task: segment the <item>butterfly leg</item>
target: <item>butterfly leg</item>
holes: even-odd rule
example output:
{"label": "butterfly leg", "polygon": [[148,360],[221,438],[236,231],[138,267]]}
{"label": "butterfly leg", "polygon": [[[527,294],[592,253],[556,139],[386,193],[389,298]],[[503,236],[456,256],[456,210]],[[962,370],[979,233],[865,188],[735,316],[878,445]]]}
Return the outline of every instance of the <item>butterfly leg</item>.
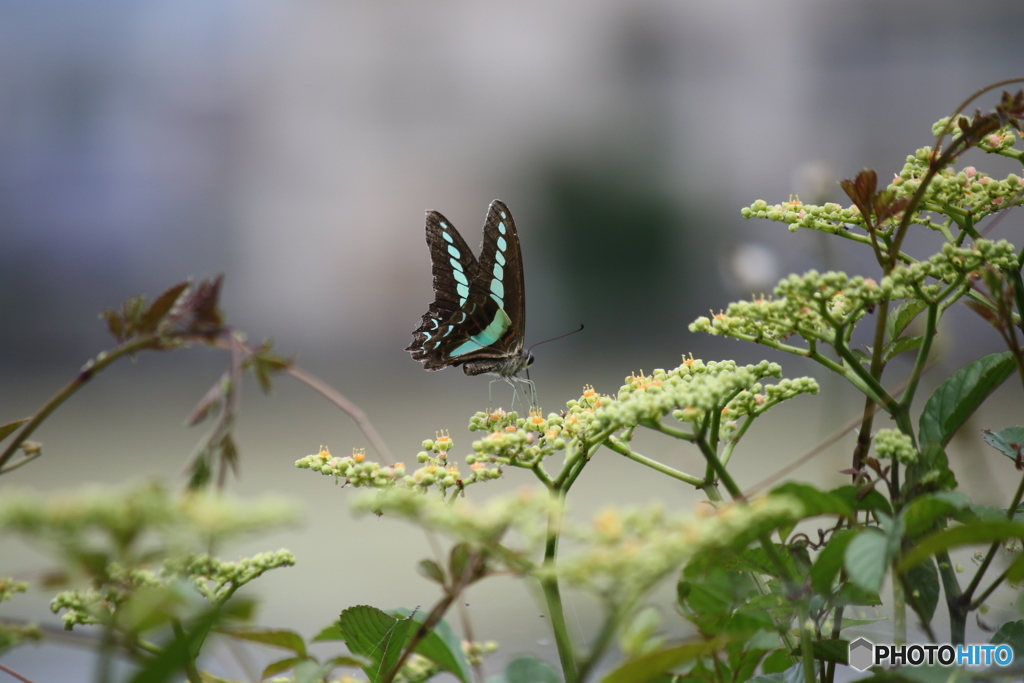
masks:
{"label": "butterfly leg", "polygon": [[[506,382],[513,386],[514,390],[514,399],[519,390],[523,390],[524,399],[529,400],[529,407],[527,413],[538,408],[535,385],[531,380],[513,376],[504,378]],[[524,385],[529,391],[529,396],[526,395],[527,389],[523,389]]]}

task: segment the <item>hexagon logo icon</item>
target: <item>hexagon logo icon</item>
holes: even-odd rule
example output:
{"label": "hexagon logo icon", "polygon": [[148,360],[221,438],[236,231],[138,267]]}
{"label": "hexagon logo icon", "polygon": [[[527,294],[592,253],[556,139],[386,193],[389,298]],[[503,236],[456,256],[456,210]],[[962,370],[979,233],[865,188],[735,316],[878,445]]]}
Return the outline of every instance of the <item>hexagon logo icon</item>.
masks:
{"label": "hexagon logo icon", "polygon": [[848,661],[850,666],[860,671],[864,671],[872,664],[873,656],[873,644],[862,637],[858,639],[850,643]]}

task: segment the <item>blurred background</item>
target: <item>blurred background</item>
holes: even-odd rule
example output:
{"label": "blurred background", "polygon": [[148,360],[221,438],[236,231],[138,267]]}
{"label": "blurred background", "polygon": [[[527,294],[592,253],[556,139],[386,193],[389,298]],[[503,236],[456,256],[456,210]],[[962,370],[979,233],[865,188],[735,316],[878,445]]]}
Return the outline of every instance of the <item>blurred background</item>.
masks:
{"label": "blurred background", "polygon": [[[842,200],[835,181],[870,166],[889,179],[917,147],[933,144],[930,126],[983,85],[1024,74],[1024,5],[1013,0],[812,2],[529,1],[503,4],[245,0],[45,0],[0,4],[0,423],[30,414],[96,352],[113,345],[96,313],[138,293],[152,297],[179,280],[225,273],[223,306],[232,325],[257,341],[266,338],[363,407],[399,458],[411,463],[422,439],[449,428],[459,452],[469,452],[468,415],[487,406],[487,378],[467,378],[457,369],[428,374],[403,351],[432,297],[423,211],[441,210],[475,247],[488,203],[499,197],[513,209],[524,249],[530,344],[586,325],[585,332],[540,348],[532,372],[544,409],[557,410],[587,383],[613,394],[629,372],[676,366],[682,353],[752,362],[765,357],[766,349],[688,333],[693,318],[771,288],[787,272],[830,268],[877,275],[867,254],[775,224],[742,221],[739,210],[757,200]],[[249,391],[241,422],[242,476],[232,487],[239,495],[281,494],[306,505],[306,524],[222,554],[290,547],[300,565],[268,575],[252,586],[264,603],[259,622],[313,635],[348,605],[427,606],[437,597],[413,566],[430,551],[418,533],[388,519],[350,523],[345,491],[292,463],[326,443],[337,455],[368,444],[348,419],[305,388],[283,379],[269,398]],[[114,484],[159,476],[176,483],[199,430],[181,427],[185,415],[227,364],[226,356],[194,350],[139,358],[99,376],[37,433],[46,455],[2,482],[48,490],[89,482]],[[811,374],[823,381],[824,400],[803,399],[763,421],[737,466],[740,485],[755,484],[851,418],[862,400],[791,357],[770,356],[790,375]],[[503,642],[494,666],[526,651],[554,656],[539,608],[519,584],[497,580],[470,595],[476,634]],[[672,508],[693,508],[697,493],[603,452],[579,483],[573,511],[581,519],[605,504],[660,500]],[[54,649],[23,647],[4,661],[35,680],[89,680],[87,650],[72,643]],[[942,339],[945,367],[1001,347],[997,335],[959,310],[951,318],[970,322],[970,337],[948,324]],[[960,457],[973,459],[967,486],[1003,498],[997,456],[969,442]],[[39,550],[0,540],[3,571],[28,578],[48,565]],[[839,484],[852,436],[793,475]],[[3,615],[58,624],[41,589],[2,606]],[[698,454],[652,439],[641,446],[681,467],[701,471]],[[1002,415],[976,425],[998,428],[1019,420],[1020,395],[1007,392]],[[993,234],[1020,243],[1020,217],[1011,214]],[[595,607],[578,597],[579,634],[587,635]],[[515,473],[490,489],[510,491],[530,483]],[[998,175],[1020,170],[986,159],[978,163]],[[508,391],[495,385],[495,405],[506,405]],[[238,676],[237,663],[225,655],[224,672]]]}

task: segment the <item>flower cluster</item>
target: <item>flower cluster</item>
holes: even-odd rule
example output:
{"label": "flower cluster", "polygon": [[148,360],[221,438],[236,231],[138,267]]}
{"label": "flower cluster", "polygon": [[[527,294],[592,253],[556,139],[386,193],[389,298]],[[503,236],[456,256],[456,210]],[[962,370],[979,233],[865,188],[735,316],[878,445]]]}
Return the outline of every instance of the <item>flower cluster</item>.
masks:
{"label": "flower cluster", "polygon": [[50,605],[51,611],[56,614],[65,611],[61,617],[65,630],[71,631],[77,625],[110,624],[113,617],[135,594],[144,589],[152,589],[161,587],[161,582],[154,572],[148,569],[126,568],[114,563],[105,567],[106,581],[97,586],[82,590],[62,591],[55,596]]}
{"label": "flower cluster", "polygon": [[100,488],[70,492],[59,492],[47,496],[25,491],[8,491],[0,502],[0,529],[48,541],[73,561],[80,561],[86,572],[97,565],[97,558],[104,557],[131,567],[139,557],[146,555],[154,537],[159,539],[163,548],[168,551],[198,544],[204,547],[239,535],[293,522],[297,516],[296,507],[279,500],[268,500],[252,503],[236,501],[220,496],[198,493],[176,496],[154,484],[142,484],[120,493]]}
{"label": "flower cluster", "polygon": [[[931,222],[930,213],[950,214],[950,210],[970,211],[975,222],[999,210],[1024,203],[1024,182],[1019,175],[1009,174],[1004,180],[997,180],[970,165],[959,170],[949,167],[939,169],[932,178],[912,221],[935,228]],[[835,234],[855,229],[864,230],[865,220],[856,206],[844,207],[835,203],[827,203],[820,206],[805,204],[796,199],[786,202],[772,205],[760,199],[741,211],[743,218],[761,218],[788,224],[790,232],[805,228]],[[917,192],[933,161],[934,153],[932,147],[923,147],[907,157],[903,167],[886,189],[894,201],[911,197]],[[1006,127],[983,138],[977,146],[986,152],[1024,160],[1024,151],[1013,148],[1017,138],[1012,128]],[[898,212],[879,225],[883,231],[902,220],[902,213]],[[948,119],[941,119],[933,128],[937,136],[945,129]],[[950,131],[956,139],[962,133],[957,125]],[[863,242],[866,237],[862,234],[853,238]]]}
{"label": "flower cluster", "polygon": [[319,452],[296,461],[297,467],[319,472],[347,486],[383,489],[396,488],[425,491],[436,486],[442,493],[453,487],[461,489],[467,485],[500,477],[500,470],[467,459],[470,471],[463,475],[457,465],[449,461],[448,454],[453,446],[453,441],[447,433],[439,433],[434,440],[425,440],[422,444],[422,449],[416,456],[419,467],[408,474],[404,464],[400,463],[390,466],[383,466],[378,463],[366,460],[365,452],[361,449],[354,450],[352,456],[340,457],[332,456],[327,448],[322,446]]}
{"label": "flower cluster", "polygon": [[775,298],[761,297],[754,300],[731,303],[726,310],[711,317],[699,317],[689,327],[690,331],[737,337],[760,342],[781,341],[793,335],[830,344],[834,342],[837,328],[854,323],[882,299],[907,295],[907,291],[894,292],[870,279],[859,276],[851,277],[841,272],[820,273],[812,269],[802,276],[792,275],[780,282],[774,292]]}
{"label": "flower cluster", "polygon": [[726,547],[744,547],[758,536],[780,525],[799,519],[803,512],[803,505],[792,496],[774,495],[743,503],[724,504],[701,515],[691,516],[669,516],[660,508],[629,511],[610,509],[599,514],[590,529],[566,529],[567,533],[584,542],[585,548],[574,556],[563,559],[556,572],[569,583],[589,591],[614,604],[621,604],[641,595],[663,578],[676,571],[691,558],[710,549]]}
{"label": "flower cluster", "polygon": [[896,429],[882,429],[875,436],[873,441],[875,450],[880,459],[897,461],[904,464],[910,464],[918,461],[918,452],[914,446],[912,438]]}
{"label": "flower cluster", "polygon": [[[188,609],[188,595],[181,590],[188,584],[211,603],[222,603],[239,588],[272,569],[295,565],[293,553],[283,549],[276,552],[264,553],[237,561],[223,561],[205,554],[192,554],[168,558],[159,573],[147,568],[126,568],[114,563],[105,568],[106,577],[103,582],[84,590],[71,590],[58,593],[51,602],[50,608],[55,614],[63,611],[62,620],[66,631],[79,625],[108,624],[117,613],[120,626],[131,629],[133,615],[142,615],[158,605],[161,611]],[[143,610],[124,609],[134,600],[143,604]],[[158,594],[164,597],[154,599]]]}
{"label": "flower cluster", "polygon": [[170,559],[165,561],[161,576],[166,580],[183,578],[191,582],[198,592],[212,602],[223,600],[236,590],[270,570],[294,565],[296,561],[294,555],[285,548],[274,552],[265,552],[235,561],[224,561],[206,554],[189,555]]}
{"label": "flower cluster", "polygon": [[904,293],[912,290],[928,299],[932,299],[941,291],[942,285],[928,282],[934,280],[946,283],[952,283],[974,275],[984,268],[992,268],[1003,271],[1019,271],[1019,264],[1014,245],[1004,240],[994,241],[979,239],[971,247],[957,247],[951,244],[944,244],[940,253],[934,255],[927,260],[904,266],[897,267],[883,282],[884,288],[895,293]]}
{"label": "flower cluster", "polygon": [[525,418],[519,418],[516,412],[505,413],[501,408],[491,413],[478,412],[470,420],[469,431],[489,431],[485,437],[472,443],[474,454],[466,458],[471,467],[482,467],[486,464],[509,465],[524,467],[534,467],[540,464],[544,459],[565,448],[566,423],[576,425],[578,418],[569,416],[574,414],[571,407],[564,417],[551,413],[545,419],[539,410],[532,412]]}
{"label": "flower cluster", "polygon": [[782,376],[779,364],[763,361],[756,365],[738,366],[734,361],[706,362],[690,358],[670,371],[658,369],[649,377],[643,374],[629,376],[620,390],[616,401],[612,401],[597,411],[595,419],[600,429],[616,430],[627,427],[658,422],[668,414],[681,422],[699,423],[716,410],[723,416],[724,427],[727,431],[731,421],[745,415],[756,415],[779,402],[802,393],[817,393],[817,383],[810,379],[785,380],[767,389],[759,382],[765,378]]}
{"label": "flower cluster", "polygon": [[400,463],[390,466],[384,466],[372,461],[366,461],[365,449],[353,449],[352,455],[343,457],[332,456],[328,448],[321,446],[319,452],[303,457],[295,462],[296,467],[315,471],[327,476],[332,476],[338,481],[343,481],[345,485],[371,487],[385,487],[402,481],[406,471],[405,465]]}

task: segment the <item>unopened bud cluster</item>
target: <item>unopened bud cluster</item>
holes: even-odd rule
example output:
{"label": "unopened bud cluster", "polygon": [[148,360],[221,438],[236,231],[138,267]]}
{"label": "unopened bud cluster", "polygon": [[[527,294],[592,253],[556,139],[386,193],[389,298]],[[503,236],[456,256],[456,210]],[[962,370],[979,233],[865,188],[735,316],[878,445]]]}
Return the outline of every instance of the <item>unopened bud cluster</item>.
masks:
{"label": "unopened bud cluster", "polygon": [[791,275],[779,283],[774,292],[775,298],[761,297],[754,300],[730,303],[726,310],[711,317],[698,317],[688,328],[693,332],[704,332],[714,335],[732,336],[758,341],[780,341],[794,335],[810,340],[819,340],[832,344],[837,328],[854,323],[887,295],[886,290],[872,279],[858,276],[851,278],[844,273],[831,271],[824,273],[812,270],[802,275]]}
{"label": "unopened bud cluster", "polygon": [[914,446],[913,439],[909,436],[895,429],[883,429],[876,434],[873,442],[876,453],[880,459],[895,460],[903,464],[910,464],[918,461],[918,452]]}
{"label": "unopened bud cluster", "polygon": [[[932,177],[912,221],[937,230],[939,226],[932,223],[932,213],[948,214],[950,210],[969,211],[974,222],[999,210],[1024,203],[1024,183],[1020,175],[1011,173],[1000,181],[971,166],[959,170],[949,167],[939,169]],[[865,221],[857,207],[829,203],[819,206],[801,203],[797,198],[786,202],[772,205],[761,199],[740,211],[743,218],[762,218],[787,224],[791,232],[804,228],[835,234],[852,229],[864,230]],[[935,155],[931,147],[923,147],[907,157],[904,166],[885,190],[890,192],[894,201],[911,197],[918,191]],[[1024,151],[1014,147],[1017,137],[1012,128],[1006,127],[981,139],[976,146],[984,151],[1024,161]],[[885,232],[902,220],[903,214],[898,212],[876,227]],[[948,119],[942,119],[932,127],[937,136],[944,130]],[[954,139],[961,134],[959,127],[954,125],[951,132]]]}
{"label": "unopened bud cluster", "polygon": [[746,415],[755,416],[780,402],[804,393],[817,393],[819,385],[811,378],[785,379],[774,385],[763,385],[761,379],[781,377],[781,366],[764,360],[756,365],[738,366],[734,361],[708,362],[690,358],[673,370],[656,369],[650,377],[642,373],[628,377],[619,392],[617,400],[608,401],[595,413],[595,427],[600,430],[615,430],[659,421],[669,415],[683,423],[701,423],[714,411],[720,412],[722,433],[727,436],[735,426],[735,420]]}
{"label": "unopened bud cluster", "polygon": [[453,441],[447,433],[438,433],[435,439],[422,441],[422,450],[416,456],[419,467],[409,473],[403,463],[387,466],[366,459],[365,452],[361,449],[354,450],[351,456],[340,457],[332,456],[326,447],[321,447],[319,452],[296,461],[296,466],[324,474],[347,486],[377,488],[405,488],[424,491],[436,487],[441,491],[499,477],[501,473],[496,469],[471,466],[468,473],[462,474],[457,465],[448,461],[448,454],[453,446]]}
{"label": "unopened bud cluster", "polygon": [[528,467],[535,466],[557,451],[565,448],[564,429],[566,418],[553,413],[545,418],[539,410],[532,412],[525,418],[521,418],[514,412],[506,413],[500,409],[491,413],[477,413],[471,419],[469,431],[489,431],[488,435],[472,443],[474,453],[465,459],[472,467],[486,463],[507,464]]}

